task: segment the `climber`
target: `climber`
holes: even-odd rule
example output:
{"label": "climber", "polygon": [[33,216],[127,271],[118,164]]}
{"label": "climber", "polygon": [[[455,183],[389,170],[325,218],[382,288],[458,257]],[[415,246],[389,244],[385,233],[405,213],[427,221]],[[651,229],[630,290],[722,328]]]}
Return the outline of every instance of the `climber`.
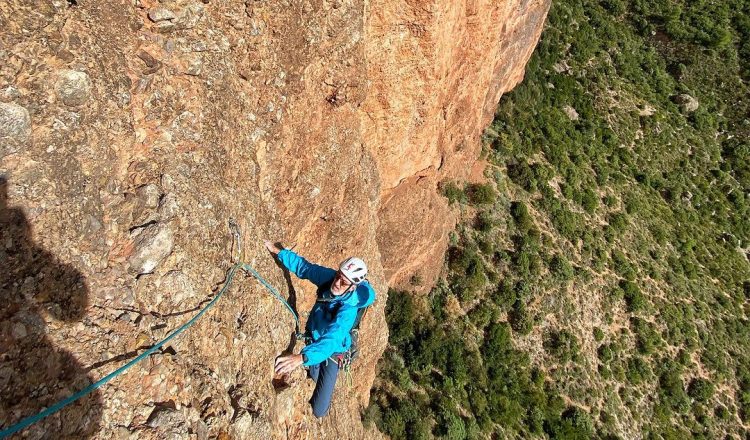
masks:
{"label": "climber", "polygon": [[300,278],[309,280],[318,287],[317,300],[309,315],[306,326],[306,334],[309,342],[300,353],[277,357],[275,364],[275,374],[288,374],[301,365],[308,368],[308,374],[316,383],[310,402],[315,416],[319,418],[325,416],[329,408],[340,365],[334,360],[336,355],[346,352],[352,343],[350,333],[358,317],[358,310],[372,304],[375,299],[375,292],[366,280],[367,268],[364,262],[358,258],[348,258],[341,263],[338,270],[312,264],[289,249],[284,249],[267,240],[263,243],[288,270]]}

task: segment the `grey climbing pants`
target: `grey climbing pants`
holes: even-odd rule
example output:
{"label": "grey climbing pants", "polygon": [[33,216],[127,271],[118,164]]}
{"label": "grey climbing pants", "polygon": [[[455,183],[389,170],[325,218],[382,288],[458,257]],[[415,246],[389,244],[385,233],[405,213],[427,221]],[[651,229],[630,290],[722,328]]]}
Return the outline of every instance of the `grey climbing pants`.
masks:
{"label": "grey climbing pants", "polygon": [[331,402],[339,369],[337,362],[328,359],[317,365],[311,366],[308,373],[310,377],[316,382],[316,386],[314,390],[310,401],[314,415],[319,418],[324,417],[328,412]]}

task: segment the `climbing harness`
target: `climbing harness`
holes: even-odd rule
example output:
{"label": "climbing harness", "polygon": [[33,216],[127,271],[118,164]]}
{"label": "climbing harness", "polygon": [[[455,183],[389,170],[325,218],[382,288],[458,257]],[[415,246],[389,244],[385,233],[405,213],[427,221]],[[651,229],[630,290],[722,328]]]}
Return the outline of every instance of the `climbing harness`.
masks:
{"label": "climbing harness", "polygon": [[299,319],[296,313],[283,297],[249,265],[240,261],[243,256],[239,228],[232,218],[229,222],[238,250],[237,259],[227,274],[224,285],[212,300],[192,318],[163,339],[124,365],[78,392],[62,400],[34,415],[30,416],[11,426],[0,431],[0,439],[5,438],[59,411],[68,405],[96,390],[124,373],[133,366],[159,349],[182,332],[190,327],[209,309],[213,306],[230,287],[238,269],[251,274],[267,289],[271,292],[273,296],[283,303],[293,316],[296,322],[297,334],[299,339]]}
{"label": "climbing harness", "polygon": [[350,332],[350,336],[351,342],[350,347],[346,352],[333,354],[329,359],[337,363],[339,370],[344,371],[350,389],[353,385],[353,376],[351,372],[351,368],[354,361],[359,356],[359,347],[358,343],[359,335],[359,326],[369,307],[369,306],[359,309],[358,311],[354,326]]}

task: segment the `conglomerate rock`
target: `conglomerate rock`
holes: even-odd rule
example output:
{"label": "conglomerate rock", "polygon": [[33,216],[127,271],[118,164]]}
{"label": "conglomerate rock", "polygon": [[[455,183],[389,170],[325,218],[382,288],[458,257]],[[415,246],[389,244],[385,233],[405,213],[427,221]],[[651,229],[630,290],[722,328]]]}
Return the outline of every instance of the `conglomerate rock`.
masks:
{"label": "conglomerate rock", "polygon": [[243,257],[303,313],[314,304],[314,288],[284,274],[262,246],[262,238],[278,239],[310,259],[331,266],[353,253],[368,261],[379,298],[361,326],[362,353],[354,367],[352,389],[340,380],[329,416],[316,421],[307,402],[313,386],[300,369],[287,387],[273,381],[273,360],[280,352],[295,348],[293,318],[258,282],[239,273],[223,298],[188,331],[93,394],[23,431],[24,438],[377,438],[378,432],[362,426],[359,411],[366,400],[388,337],[383,313],[388,285],[401,285],[419,271],[425,290],[438,274],[453,215],[435,189],[439,180],[468,177],[479,150],[479,136],[502,93],[518,82],[541,29],[549,1],[379,1],[13,0],[0,2],[0,257],[0,426],[7,427],[106,375],[189,319],[221,287],[238,251],[227,223],[234,218],[241,228]]}

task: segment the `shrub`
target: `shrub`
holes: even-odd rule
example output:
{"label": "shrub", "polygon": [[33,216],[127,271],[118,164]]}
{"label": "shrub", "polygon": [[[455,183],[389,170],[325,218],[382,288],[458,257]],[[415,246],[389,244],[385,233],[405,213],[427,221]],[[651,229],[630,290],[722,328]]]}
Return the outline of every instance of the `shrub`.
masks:
{"label": "shrub", "polygon": [[551,211],[551,219],[553,224],[560,234],[572,242],[581,236],[581,231],[584,229],[582,220],[579,215],[572,212],[564,207],[560,207]]}
{"label": "shrub", "polygon": [[492,301],[503,311],[511,308],[518,298],[512,282],[509,278],[505,278],[499,285],[492,295]]}
{"label": "shrub", "polygon": [[624,253],[617,249],[613,249],[611,253],[612,263],[611,268],[617,273],[626,279],[630,281],[634,280],[636,276],[636,272],[627,256]]}
{"label": "shrub", "polygon": [[649,354],[653,353],[655,349],[662,345],[662,341],[659,334],[648,321],[638,318],[632,318],[631,321],[636,338],[636,345],[639,351],[644,354]]}
{"label": "shrub", "polygon": [[660,374],[659,381],[661,403],[670,408],[683,412],[687,411],[689,407],[689,402],[684,389],[684,383],[681,377],[682,371],[679,366],[671,361],[664,362],[662,368],[664,371]]}
{"label": "shrub", "polygon": [[511,327],[514,331],[522,335],[525,335],[531,332],[533,325],[531,318],[527,312],[525,304],[518,299],[514,304],[513,308],[509,314],[509,319]]}
{"label": "shrub", "polygon": [[537,188],[536,178],[532,169],[525,160],[524,160],[507,163],[507,169],[508,177],[516,184],[520,186],[529,192],[535,192]]}
{"label": "shrub", "polygon": [[619,287],[622,289],[628,312],[636,312],[646,307],[646,300],[645,298],[636,284],[628,280],[621,280]]}
{"label": "shrub", "polygon": [[643,209],[643,203],[642,199],[635,194],[631,193],[625,198],[625,210],[628,214],[632,215],[639,212]]}
{"label": "shrub", "polygon": [[616,234],[620,234],[627,228],[628,222],[626,213],[618,212],[609,215],[607,221],[608,219],[608,228],[612,229]]}
{"label": "shrub", "polygon": [[583,409],[576,407],[570,407],[563,412],[559,422],[551,426],[550,433],[551,438],[566,440],[587,440],[593,438],[593,423],[590,416]]}
{"label": "shrub", "polygon": [[521,232],[526,233],[534,228],[533,220],[531,216],[525,203],[521,201],[511,203],[511,214],[514,220],[516,225]]}
{"label": "shrub", "polygon": [[452,181],[441,183],[441,189],[442,194],[448,199],[449,205],[457,202],[461,203],[465,203],[467,199],[466,195],[463,190],[459,187]]}
{"label": "shrub", "polygon": [[416,313],[411,294],[401,291],[389,290],[388,294],[388,298],[385,311],[389,329],[389,342],[394,345],[400,345],[406,343],[414,337],[414,324],[416,317]]}
{"label": "shrub", "polygon": [[491,204],[494,203],[496,197],[495,192],[491,184],[470,184],[466,190],[466,194],[469,200],[472,204],[479,205]]}
{"label": "shrub", "polygon": [[688,395],[692,398],[699,402],[705,402],[709,400],[713,395],[714,391],[714,384],[705,379],[699,378],[694,378],[688,386]]}
{"label": "shrub", "polygon": [[494,321],[496,317],[496,310],[490,302],[484,301],[470,311],[469,316],[470,321],[479,329],[483,329],[488,326],[490,322]]}
{"label": "shrub", "polygon": [[574,272],[573,268],[566,258],[561,255],[554,255],[550,262],[549,268],[553,275],[560,280],[567,281],[573,278]]}
{"label": "shrub", "polygon": [[586,212],[592,214],[596,211],[599,202],[599,198],[595,191],[589,188],[587,188],[583,193],[581,197],[581,205]]}
{"label": "shrub", "polygon": [[597,350],[598,357],[600,361],[604,364],[609,364],[614,358],[614,352],[611,344],[602,344]]}
{"label": "shrub", "polygon": [[481,232],[485,233],[490,232],[495,225],[495,221],[491,213],[487,211],[480,211],[477,215],[474,223],[475,229]]}
{"label": "shrub", "polygon": [[650,375],[650,369],[648,364],[641,356],[632,356],[628,361],[626,373],[626,377],[629,383],[636,385],[645,381]]}
{"label": "shrub", "polygon": [[579,349],[577,338],[567,330],[563,330],[559,331],[553,331],[548,334],[543,344],[548,353],[556,357],[560,362],[564,363],[577,357]]}
{"label": "shrub", "polygon": [[596,341],[599,342],[603,340],[605,335],[601,328],[597,327],[595,327],[593,331],[593,334]]}

